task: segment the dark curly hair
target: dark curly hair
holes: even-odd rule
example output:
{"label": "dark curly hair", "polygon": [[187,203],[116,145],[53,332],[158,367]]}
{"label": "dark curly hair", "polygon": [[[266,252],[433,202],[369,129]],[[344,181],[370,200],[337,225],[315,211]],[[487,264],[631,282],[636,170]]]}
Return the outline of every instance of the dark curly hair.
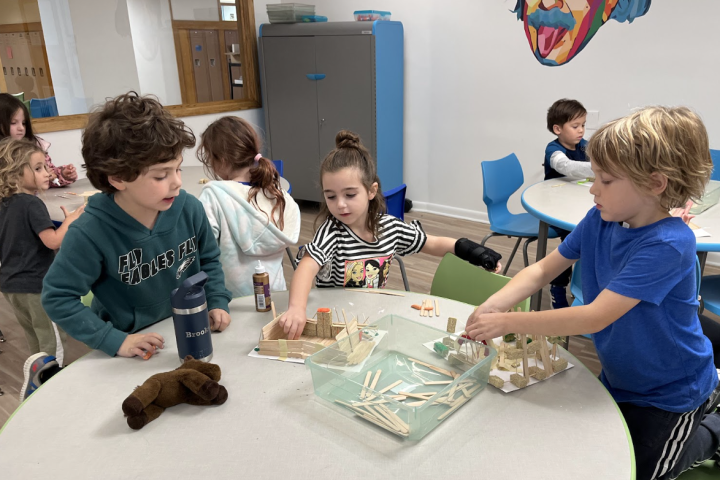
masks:
{"label": "dark curly hair", "polygon": [[91,114],[82,136],[82,153],[88,178],[94,187],[106,193],[112,193],[116,191],[107,178],[113,176],[129,182],[133,181],[153,165],[174,160],[186,149],[195,146],[195,136],[185,124],[165,110],[156,98],[149,96],[141,96],[131,91],[108,101],[102,106]]}
{"label": "dark curly hair", "polygon": [[[362,144],[358,135],[348,130],[342,130],[335,136],[336,148],[329,153],[322,162],[320,169],[320,183],[322,187],[322,175],[327,172],[336,172],[348,168],[358,168],[363,186],[369,191],[374,183],[378,183],[378,189],[374,198],[369,201],[368,212],[366,220],[366,226],[376,237],[380,238],[379,225],[380,215],[387,212],[386,203],[382,191],[376,165],[369,152]],[[315,226],[320,221],[331,219],[337,226],[340,222],[333,217],[328,208],[326,202],[323,197],[320,211],[315,222]]]}

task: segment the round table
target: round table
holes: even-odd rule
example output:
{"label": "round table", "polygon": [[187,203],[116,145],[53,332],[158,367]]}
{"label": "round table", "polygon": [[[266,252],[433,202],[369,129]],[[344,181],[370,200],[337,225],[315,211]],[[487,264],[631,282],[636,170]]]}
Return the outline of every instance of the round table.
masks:
{"label": "round table", "polygon": [[[63,206],[69,211],[76,209],[84,203],[84,198],[76,195],[72,195],[72,193],[80,194],[87,191],[97,190],[91,184],[89,180],[86,178],[77,181],[65,187],[59,188],[53,188],[40,194],[40,198],[45,202],[52,220],[60,222],[64,221],[64,215],[60,207]],[[202,166],[182,166],[182,175],[183,183],[182,188],[195,197],[199,197],[204,185],[198,182],[202,179],[211,179],[207,175]],[[291,186],[285,178],[280,177],[281,188],[290,194]]]}
{"label": "round table", "polygon": [[[524,190],[521,199],[523,207],[531,214],[540,220],[540,226],[537,247],[536,262],[546,256],[548,225],[552,225],[569,231],[573,230],[594,205],[593,197],[589,192],[589,184],[581,185],[574,181],[563,178],[558,178],[544,181],[533,185]],[[695,216],[692,222],[707,231],[711,236],[696,238],[698,255],[703,269],[708,252],[720,252],[720,205],[716,205]],[[541,295],[534,295],[532,302],[532,308],[539,312],[541,305]]]}
{"label": "round table", "polygon": [[[633,478],[632,451],[622,417],[608,393],[593,374],[567,352],[560,353],[577,365],[549,380],[507,395],[489,386],[419,442],[407,442],[356,417],[347,417],[314,396],[311,376],[303,365],[248,357],[271,314],[255,312],[253,297],[244,297],[231,301],[232,324],[225,332],[213,334],[214,360],[223,369],[220,383],[228,389],[230,399],[220,407],[173,406],[158,418],[137,432],[128,428],[120,407],[125,398],[151,375],[178,367],[179,363],[171,319],[165,320],[149,328],[165,336],[165,349],[147,362],[137,358],[111,358],[95,350],[61,371],[20,406],[0,433],[0,471],[5,479],[26,478],[80,479],[91,478],[146,478],[161,479],[194,478],[310,478],[314,480],[346,478],[390,479],[407,478],[528,478],[553,480],[586,478],[616,480]],[[392,313],[445,330],[448,315],[458,318],[458,332],[474,307],[440,298],[441,317],[422,318],[410,306],[432,296],[403,292],[405,296],[357,293],[336,289],[312,289],[307,311],[329,306],[368,316],[370,322]],[[287,292],[272,293],[279,313],[287,307]]]}

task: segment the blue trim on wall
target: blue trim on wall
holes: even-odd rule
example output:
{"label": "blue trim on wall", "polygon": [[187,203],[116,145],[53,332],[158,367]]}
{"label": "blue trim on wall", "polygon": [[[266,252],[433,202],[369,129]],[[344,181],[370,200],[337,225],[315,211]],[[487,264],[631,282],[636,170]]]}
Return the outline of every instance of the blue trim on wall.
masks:
{"label": "blue trim on wall", "polygon": [[404,36],[402,23],[390,21],[374,21],[372,30],[375,38],[376,84],[376,122],[377,156],[378,173],[383,190],[393,189],[403,184],[403,161],[404,61]]}

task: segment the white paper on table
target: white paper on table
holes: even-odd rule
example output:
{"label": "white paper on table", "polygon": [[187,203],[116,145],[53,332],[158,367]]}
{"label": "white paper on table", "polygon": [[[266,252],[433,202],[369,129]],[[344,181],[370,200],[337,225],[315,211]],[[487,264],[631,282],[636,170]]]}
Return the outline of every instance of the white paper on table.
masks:
{"label": "white paper on table", "polygon": [[694,229],[693,231],[696,238],[706,237],[710,237],[712,235],[706,231],[702,228],[697,228],[699,229]]}
{"label": "white paper on table", "polygon": [[[509,371],[494,369],[490,371],[490,375],[494,375],[503,379],[506,382],[500,390],[507,393],[521,389],[510,382],[510,376],[516,372],[514,371]],[[528,367],[536,365],[539,367],[543,366],[542,361],[535,362],[535,356],[528,356]],[[434,351],[434,344],[438,342],[442,343],[442,338],[422,344],[427,348]],[[528,386],[524,387],[525,388],[545,380],[538,380],[533,377],[529,377]],[[502,336],[494,339],[494,343],[498,344],[502,342]],[[565,370],[572,368],[574,365],[568,362],[568,366]],[[548,379],[558,374],[563,372],[554,372]],[[518,369],[518,373],[522,373],[522,365]]]}
{"label": "white paper on table", "polygon": [[[374,337],[374,344],[373,348],[365,359],[357,365],[348,366],[348,367],[332,365],[331,368],[338,370],[353,372],[358,372],[362,371],[364,365],[380,342],[388,332],[380,330],[377,331],[373,330],[367,330],[368,333],[377,333],[378,335]],[[281,357],[275,356],[260,355],[259,352],[254,349],[248,354],[249,357],[274,360],[279,360]],[[305,360],[303,359],[291,357],[287,357],[284,361],[286,362],[304,364]]]}

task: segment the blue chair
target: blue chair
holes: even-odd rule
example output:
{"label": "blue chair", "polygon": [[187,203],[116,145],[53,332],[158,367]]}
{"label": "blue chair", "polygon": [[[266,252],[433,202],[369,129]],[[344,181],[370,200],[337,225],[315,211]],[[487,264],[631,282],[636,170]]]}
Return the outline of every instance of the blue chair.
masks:
{"label": "blue chair", "polygon": [[284,168],[283,161],[281,160],[272,160],[273,163],[280,176],[282,177],[284,172]]}
{"label": "blue chair", "polygon": [[[525,268],[529,265],[527,249],[529,244],[537,239],[539,234],[539,220],[528,213],[512,214],[508,211],[507,203],[509,199],[524,183],[524,178],[521,165],[515,154],[511,154],[501,159],[493,161],[485,161],[481,162],[483,189],[483,199],[487,207],[491,233],[482,240],[481,245],[485,244],[488,239],[495,236],[517,237],[518,239],[502,274],[506,275],[508,270],[522,239],[526,239],[523,248],[523,256]],[[558,238],[558,233],[550,226],[548,232],[548,238]]]}
{"label": "blue chair", "polygon": [[714,275],[710,276],[702,277],[702,285],[700,288],[701,308],[701,312],[705,309],[717,315],[720,315],[720,275]]}
{"label": "blue chair", "polygon": [[55,96],[42,99],[38,99],[34,98],[30,100],[30,113],[33,118],[38,118],[53,117],[58,116],[58,111]]}
{"label": "blue chair", "polygon": [[[404,184],[400,184],[402,185],[382,193],[385,198],[388,214],[400,219],[404,221],[404,209],[406,192],[407,186]],[[409,284],[403,260],[400,256],[395,256],[395,258],[401,271],[404,287],[406,291],[410,291]]]}
{"label": "blue chair", "polygon": [[711,180],[715,180],[720,181],[720,150],[716,150],[710,149],[711,158],[714,166],[715,167],[711,175]]}

